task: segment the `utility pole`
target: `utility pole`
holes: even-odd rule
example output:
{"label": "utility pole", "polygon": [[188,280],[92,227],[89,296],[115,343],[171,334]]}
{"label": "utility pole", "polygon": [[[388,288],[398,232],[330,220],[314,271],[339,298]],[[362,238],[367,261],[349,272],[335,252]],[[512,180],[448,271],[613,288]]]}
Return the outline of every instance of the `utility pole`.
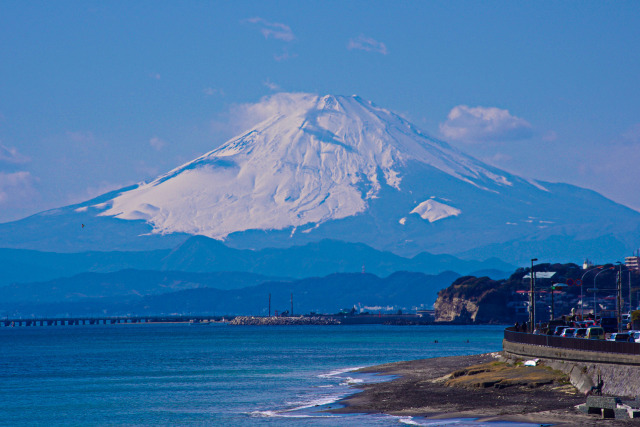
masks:
{"label": "utility pole", "polygon": [[551,316],[550,320],[553,321],[555,317],[554,314],[554,299],[555,283],[552,283],[551,290]]}
{"label": "utility pole", "polygon": [[617,288],[616,286],[617,294],[617,322],[618,324],[617,331],[621,333],[622,321],[621,312],[622,306],[621,308],[622,300],[621,296],[622,294],[622,269],[621,271],[622,264],[618,261],[619,269],[617,277]]}
{"label": "utility pole", "polygon": [[632,299],[631,280],[631,271],[632,270],[628,269],[628,276],[629,294],[629,313],[631,313],[632,309]]}
{"label": "utility pole", "polygon": [[529,332],[533,333],[535,322],[535,280],[534,267],[533,262],[539,260],[536,258],[531,259],[530,282],[530,303],[529,310],[530,308],[529,318]]}

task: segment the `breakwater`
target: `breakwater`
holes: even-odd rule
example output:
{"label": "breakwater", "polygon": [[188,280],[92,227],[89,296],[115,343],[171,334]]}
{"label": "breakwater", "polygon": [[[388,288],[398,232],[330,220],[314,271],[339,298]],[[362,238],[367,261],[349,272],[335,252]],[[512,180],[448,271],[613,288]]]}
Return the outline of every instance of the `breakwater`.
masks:
{"label": "breakwater", "polygon": [[305,317],[301,316],[297,317],[264,317],[242,316],[238,316],[229,322],[229,325],[247,325],[266,326],[289,325],[337,325],[342,323],[339,320],[333,317],[325,316],[317,316]]}
{"label": "breakwater", "polygon": [[414,314],[369,314],[347,315],[337,314],[339,315],[321,315],[290,317],[262,316],[237,316],[232,320],[228,321],[230,325],[336,325],[378,324],[391,325],[422,325],[433,324],[433,320]]}

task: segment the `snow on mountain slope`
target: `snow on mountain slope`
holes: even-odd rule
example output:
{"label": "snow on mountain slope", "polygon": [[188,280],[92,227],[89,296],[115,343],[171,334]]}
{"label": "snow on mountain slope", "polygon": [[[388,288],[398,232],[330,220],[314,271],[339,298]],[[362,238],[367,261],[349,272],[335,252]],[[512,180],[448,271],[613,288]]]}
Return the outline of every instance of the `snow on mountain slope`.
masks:
{"label": "snow on mountain slope", "polygon": [[432,199],[430,199],[421,203],[409,213],[417,213],[421,218],[430,222],[434,222],[448,217],[461,215],[462,211],[458,209]]}
{"label": "snow on mountain slope", "polygon": [[[154,233],[164,234],[182,232],[222,239],[232,233],[251,229],[278,230],[312,224],[316,226],[325,222],[353,216],[366,211],[371,200],[378,198],[383,185],[403,191],[403,167],[412,160],[437,169],[459,180],[483,190],[497,192],[496,188],[512,186],[511,177],[454,149],[447,144],[427,137],[402,118],[357,97],[325,96],[306,94],[280,94],[263,101],[276,105],[273,115],[220,147],[133,190],[123,193],[111,201],[101,215],[130,220],[142,219],[152,224]],[[443,210],[434,201],[430,210]],[[447,216],[458,215],[449,209]]]}
{"label": "snow on mountain slope", "polygon": [[357,97],[278,94],[253,105],[261,115],[247,131],[214,150],[147,183],[127,187],[72,206],[49,210],[12,223],[0,224],[0,247],[61,251],[96,250],[142,250],[174,247],[191,235],[199,234],[225,241],[231,247],[249,249],[288,247],[328,239],[361,243],[406,257],[425,251],[441,254],[459,254],[476,259],[497,256],[514,263],[526,262],[533,256],[560,261],[580,261],[585,257],[608,260],[627,256],[640,242],[640,214],[593,191],[566,184],[531,181],[487,165],[421,132],[401,117]]}

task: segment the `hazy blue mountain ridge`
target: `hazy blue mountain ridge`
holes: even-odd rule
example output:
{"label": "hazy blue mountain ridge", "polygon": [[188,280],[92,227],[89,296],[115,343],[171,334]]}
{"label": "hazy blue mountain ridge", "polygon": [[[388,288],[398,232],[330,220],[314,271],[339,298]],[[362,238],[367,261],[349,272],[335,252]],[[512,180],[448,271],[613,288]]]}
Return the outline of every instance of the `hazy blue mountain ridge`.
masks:
{"label": "hazy blue mountain ridge", "polygon": [[17,249],[0,249],[0,285],[46,281],[85,272],[107,273],[126,269],[195,272],[248,272],[268,276],[300,278],[325,275],[342,272],[361,272],[364,265],[365,271],[382,276],[386,276],[396,271],[412,271],[434,274],[449,270],[462,274],[470,274],[478,270],[495,270],[494,277],[513,270],[514,266],[497,259],[489,259],[483,262],[462,260],[452,256],[423,253],[413,258],[404,258],[389,252],[379,251],[365,245],[327,240],[289,248],[271,248],[254,251],[231,248],[216,240],[201,236],[193,236],[175,248],[155,251],[54,253]]}
{"label": "hazy blue mountain ridge", "polygon": [[0,287],[0,306],[9,310],[13,304],[26,302],[31,303],[53,303],[75,301],[90,298],[111,298],[118,297],[124,300],[132,297],[137,298],[149,295],[163,294],[187,289],[207,287],[223,290],[244,288],[258,285],[267,281],[282,280],[282,278],[239,272],[216,272],[204,273],[165,271],[154,271],[130,269],[107,273],[86,272],[69,277],[64,277],[42,282],[22,283]]}
{"label": "hazy blue mountain ridge", "polygon": [[[294,300],[294,313],[334,313],[344,308],[349,309],[355,305],[363,306],[397,306],[409,308],[423,304],[430,306],[435,302],[439,290],[448,286],[460,276],[456,273],[446,272],[436,275],[426,275],[422,273],[397,272],[383,278],[367,273],[343,273],[305,279],[267,281],[258,285],[228,290],[195,286],[203,283],[190,282],[191,289],[152,295],[137,295],[131,292],[125,294],[85,297],[73,296],[64,300],[53,302],[49,300],[10,303],[0,302],[0,309],[5,315],[20,316],[108,315],[193,313],[223,315],[235,314],[268,315],[268,299],[270,293],[272,298],[272,312],[289,310],[291,293]],[[94,280],[98,291],[106,291],[109,286],[100,286],[100,280]],[[137,272],[138,278],[150,272]],[[247,279],[254,280],[255,276]]]}

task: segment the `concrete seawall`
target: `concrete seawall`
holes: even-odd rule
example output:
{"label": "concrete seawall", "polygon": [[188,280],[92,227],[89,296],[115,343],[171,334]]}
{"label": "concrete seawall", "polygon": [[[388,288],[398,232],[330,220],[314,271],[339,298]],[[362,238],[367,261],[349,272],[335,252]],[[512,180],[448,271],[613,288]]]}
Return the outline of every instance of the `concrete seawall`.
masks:
{"label": "concrete seawall", "polygon": [[565,373],[569,376],[572,384],[582,392],[588,392],[597,381],[599,373],[603,379],[603,394],[634,397],[640,395],[640,355],[619,354],[585,351],[573,350],[518,343],[514,343],[503,340],[503,354],[506,359],[527,359],[538,358],[547,366]]}

